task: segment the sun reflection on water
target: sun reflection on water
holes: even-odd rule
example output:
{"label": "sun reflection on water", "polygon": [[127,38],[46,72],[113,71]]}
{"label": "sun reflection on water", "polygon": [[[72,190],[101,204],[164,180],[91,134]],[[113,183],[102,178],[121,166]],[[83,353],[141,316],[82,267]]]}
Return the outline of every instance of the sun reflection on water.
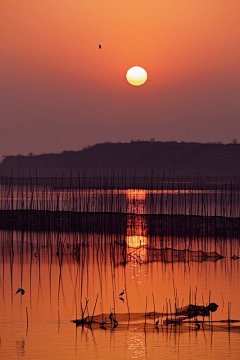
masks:
{"label": "sun reflection on water", "polygon": [[[129,248],[137,248],[141,247],[140,251],[138,251],[139,255],[142,256],[146,254],[146,250],[143,246],[147,245],[148,227],[147,221],[144,215],[147,213],[147,207],[146,198],[147,194],[146,190],[129,190],[126,195],[127,199],[127,213],[129,214],[127,220],[127,225],[126,242]],[[132,217],[131,214],[140,214],[137,216]],[[127,249],[130,251],[133,249]]]}
{"label": "sun reflection on water", "polygon": [[[148,224],[144,214],[148,213],[147,212],[147,205],[146,200],[147,192],[144,190],[129,190],[126,195],[127,199],[127,213],[129,214],[127,218],[127,230],[126,234],[127,254],[129,260],[131,265],[130,268],[132,278],[137,278],[138,285],[143,285],[145,282],[145,278],[139,275],[143,272],[140,265],[147,261],[147,250],[146,248],[148,240]],[[131,213],[132,214],[139,214],[136,216],[132,217]]]}
{"label": "sun reflection on water", "polygon": [[140,358],[144,357],[145,354],[146,356],[146,349],[147,349],[145,337],[145,333],[143,329],[136,329],[132,328],[127,331],[126,336],[126,341],[128,349],[128,357],[131,358]]}

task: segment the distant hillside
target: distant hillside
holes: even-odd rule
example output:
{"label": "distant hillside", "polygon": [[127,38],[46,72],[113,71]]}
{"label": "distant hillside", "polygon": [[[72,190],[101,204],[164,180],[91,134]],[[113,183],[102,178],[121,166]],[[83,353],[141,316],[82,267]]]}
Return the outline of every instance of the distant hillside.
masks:
{"label": "distant hillside", "polygon": [[0,166],[2,172],[11,170],[22,169],[82,169],[135,169],[157,169],[159,170],[173,168],[177,170],[240,170],[240,144],[212,144],[190,143],[164,142],[152,142],[139,141],[128,143],[107,143],[97,144],[79,151],[68,151],[58,154],[49,154],[26,156],[9,156],[5,158]]}

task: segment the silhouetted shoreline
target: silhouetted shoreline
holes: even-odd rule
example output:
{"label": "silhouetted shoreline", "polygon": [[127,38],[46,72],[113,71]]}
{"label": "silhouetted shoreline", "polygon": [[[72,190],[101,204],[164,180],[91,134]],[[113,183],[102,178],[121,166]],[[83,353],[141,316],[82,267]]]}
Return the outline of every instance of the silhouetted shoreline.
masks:
{"label": "silhouetted shoreline", "polygon": [[168,173],[177,173],[181,176],[188,173],[197,175],[197,173],[206,175],[206,173],[227,175],[229,171],[240,176],[240,144],[234,143],[230,144],[212,143],[178,143],[174,141],[167,142],[151,141],[133,141],[129,143],[103,143],[90,146],[79,151],[67,151],[57,154],[48,154],[36,155],[30,154],[27,156],[7,156],[0,166],[0,172],[15,175],[25,173],[26,176],[30,171],[33,177],[38,171],[38,175],[44,176],[49,175],[58,174],[58,176],[76,176],[84,171],[86,176],[98,176],[97,171],[104,175],[110,176],[113,169],[116,175],[136,176],[151,176],[151,170]]}

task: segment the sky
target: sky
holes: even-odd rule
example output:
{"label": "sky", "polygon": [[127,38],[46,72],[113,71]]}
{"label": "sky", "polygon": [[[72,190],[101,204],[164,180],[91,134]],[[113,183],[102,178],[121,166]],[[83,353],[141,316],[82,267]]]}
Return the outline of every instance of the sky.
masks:
{"label": "sky", "polygon": [[[132,140],[182,141],[231,143],[234,138],[240,140],[240,0],[124,0],[118,1],[100,0],[0,0],[0,160],[4,155],[56,153],[68,150],[80,150],[86,146],[102,142],[128,142]],[[126,81],[126,72],[133,66],[141,66],[148,72],[148,79],[144,85],[136,87]]]}

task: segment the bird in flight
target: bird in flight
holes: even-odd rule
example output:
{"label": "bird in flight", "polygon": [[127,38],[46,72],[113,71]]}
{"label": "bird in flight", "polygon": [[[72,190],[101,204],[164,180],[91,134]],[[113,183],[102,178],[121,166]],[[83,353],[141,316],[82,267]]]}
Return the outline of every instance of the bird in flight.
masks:
{"label": "bird in flight", "polygon": [[124,289],[119,295],[120,298],[123,294],[124,296]]}
{"label": "bird in flight", "polygon": [[21,288],[18,288],[18,289],[15,294],[15,295],[19,293],[21,293],[21,295],[24,295],[25,294],[25,290]]}
{"label": "bird in flight", "polygon": [[101,49],[101,44],[99,44],[99,49]]}

